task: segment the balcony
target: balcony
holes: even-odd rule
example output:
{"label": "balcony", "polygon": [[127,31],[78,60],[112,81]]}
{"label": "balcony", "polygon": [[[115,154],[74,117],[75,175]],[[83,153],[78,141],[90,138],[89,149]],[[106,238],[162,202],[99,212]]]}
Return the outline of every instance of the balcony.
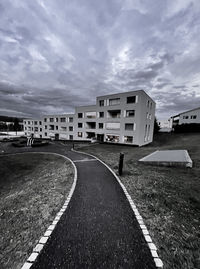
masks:
{"label": "balcony", "polygon": [[107,114],[108,118],[117,119],[121,117],[121,110],[108,110]]}
{"label": "balcony", "polygon": [[95,137],[95,132],[86,132],[86,136],[87,134],[86,138],[90,138],[88,139],[93,138]]}
{"label": "balcony", "polygon": [[86,129],[96,129],[96,122],[86,122]]}
{"label": "balcony", "polygon": [[54,130],[54,125],[49,125],[49,130]]}
{"label": "balcony", "polygon": [[86,112],[85,115],[87,119],[95,119],[96,117],[96,112]]}

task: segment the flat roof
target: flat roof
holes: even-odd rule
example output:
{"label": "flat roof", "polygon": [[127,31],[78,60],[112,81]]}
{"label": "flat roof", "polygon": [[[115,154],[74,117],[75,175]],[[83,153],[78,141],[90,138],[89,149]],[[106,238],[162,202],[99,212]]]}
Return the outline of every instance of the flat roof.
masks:
{"label": "flat roof", "polygon": [[124,95],[138,92],[142,92],[146,95],[155,103],[155,102],[144,90],[140,89],[140,90],[129,91],[125,92],[120,92],[106,95],[100,96],[95,97],[98,98],[102,98],[109,97],[117,95]]}

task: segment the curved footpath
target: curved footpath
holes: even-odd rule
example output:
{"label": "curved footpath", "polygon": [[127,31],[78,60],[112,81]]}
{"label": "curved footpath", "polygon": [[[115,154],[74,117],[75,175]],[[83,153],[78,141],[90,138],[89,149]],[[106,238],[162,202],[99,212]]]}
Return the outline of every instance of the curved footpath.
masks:
{"label": "curved footpath", "polygon": [[122,189],[116,179],[107,167],[99,161],[91,156],[70,151],[69,146],[57,145],[48,146],[48,147],[26,150],[24,151],[45,151],[59,153],[71,159],[74,163],[77,169],[77,184],[69,204],[56,226],[44,247],[31,267],[31,269],[80,268],[120,268],[151,269],[156,268],[152,255],[143,235],[142,231],[131,207]]}

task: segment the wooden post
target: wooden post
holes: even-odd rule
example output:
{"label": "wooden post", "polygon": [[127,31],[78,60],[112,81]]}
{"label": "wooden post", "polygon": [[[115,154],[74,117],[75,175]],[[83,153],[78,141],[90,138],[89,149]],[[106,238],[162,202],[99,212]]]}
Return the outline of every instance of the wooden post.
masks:
{"label": "wooden post", "polygon": [[119,165],[118,172],[120,176],[122,175],[123,171],[123,166],[124,154],[122,153],[120,153],[119,161]]}

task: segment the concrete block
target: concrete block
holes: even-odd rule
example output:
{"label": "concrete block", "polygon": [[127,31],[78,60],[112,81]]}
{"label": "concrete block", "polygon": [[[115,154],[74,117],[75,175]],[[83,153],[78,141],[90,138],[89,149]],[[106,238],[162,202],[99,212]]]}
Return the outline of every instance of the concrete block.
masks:
{"label": "concrete block", "polygon": [[154,258],[154,262],[155,262],[157,268],[163,268],[163,264],[162,260],[158,258]]}
{"label": "concrete block", "polygon": [[29,256],[29,257],[27,261],[32,262],[34,262],[36,259],[38,255],[39,254],[35,252],[33,253]]}
{"label": "concrete block", "polygon": [[152,243],[152,240],[150,236],[149,235],[145,235],[145,239],[148,243]]}
{"label": "concrete block", "polygon": [[151,255],[152,253],[153,258],[158,258],[158,255],[156,250],[151,250]]}
{"label": "concrete block", "polygon": [[32,263],[27,262],[25,263],[24,264],[21,269],[30,269],[32,265]]}
{"label": "concrete block", "polygon": [[142,162],[146,164],[168,166],[173,166],[192,167],[192,161],[189,155],[187,150],[163,150],[159,151],[156,151],[140,159],[139,162]]}
{"label": "concrete block", "polygon": [[151,242],[148,242],[148,243],[150,250],[157,250],[157,247],[155,246],[156,245]]}
{"label": "concrete block", "polygon": [[44,235],[45,237],[49,237],[51,235],[52,231],[53,230],[47,230]]}
{"label": "concrete block", "polygon": [[34,247],[33,252],[38,252],[39,253],[42,249],[44,245],[42,244],[37,244],[35,248]]}
{"label": "concrete block", "polygon": [[44,244],[47,242],[48,238],[48,237],[43,236],[39,241],[39,243]]}

